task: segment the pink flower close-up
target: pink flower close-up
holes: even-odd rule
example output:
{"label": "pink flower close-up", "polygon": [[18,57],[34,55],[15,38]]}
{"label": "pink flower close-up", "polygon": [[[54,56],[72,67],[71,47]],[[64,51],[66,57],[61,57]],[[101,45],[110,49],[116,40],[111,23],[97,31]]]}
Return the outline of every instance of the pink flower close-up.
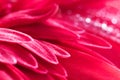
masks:
{"label": "pink flower close-up", "polygon": [[0,80],[120,80],[120,34],[120,0],[0,0]]}

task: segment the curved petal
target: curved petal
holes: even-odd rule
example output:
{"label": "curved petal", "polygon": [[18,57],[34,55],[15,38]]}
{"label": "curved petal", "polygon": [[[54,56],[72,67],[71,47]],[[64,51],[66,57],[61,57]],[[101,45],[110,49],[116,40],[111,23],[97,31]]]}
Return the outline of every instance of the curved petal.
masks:
{"label": "curved petal", "polygon": [[61,77],[67,77],[67,75],[68,77],[67,72],[64,67],[60,64],[50,64],[40,60],[39,58],[38,61],[39,62],[44,66],[47,68],[48,72],[49,73],[56,76]]}
{"label": "curved petal", "polygon": [[12,13],[7,15],[1,19],[0,20],[0,27],[4,27],[2,28],[7,27],[16,27],[17,25],[28,24],[39,22],[44,20],[54,15],[58,10],[58,6],[59,5],[55,4],[53,5],[52,5],[45,9],[41,9],[37,8],[24,10],[19,11],[15,12]]}
{"label": "curved petal", "polygon": [[[62,32],[62,35],[67,34],[72,36],[72,34],[76,35],[76,38],[79,38],[79,34],[75,32],[74,30],[71,30],[70,28],[76,29],[70,26],[71,26],[64,23],[61,24],[60,22],[53,19],[47,19],[44,23],[45,24],[49,26],[51,26],[56,29],[54,29],[57,32],[57,31],[61,31]],[[80,31],[80,33],[84,33],[84,31],[83,30]],[[69,34],[67,33],[67,31],[69,31]],[[59,30],[57,28],[59,28]],[[63,30],[61,30],[62,28]],[[64,30],[66,30],[66,32]],[[71,31],[71,34],[70,34]],[[80,30],[80,29],[79,29]],[[57,30],[57,31],[56,30]],[[64,32],[63,31],[64,31]],[[64,37],[65,38],[65,37]]]}
{"label": "curved petal", "polygon": [[51,39],[54,40],[52,39],[57,40],[65,39],[66,40],[79,38],[80,36],[80,35],[66,27],[65,28],[62,24],[61,27],[56,25],[57,26],[46,26],[42,24],[33,24],[29,25],[19,26],[12,29],[18,30],[22,32],[26,33],[34,37],[34,38],[41,39]]}
{"label": "curved petal", "polygon": [[45,50],[43,46],[45,45],[41,45],[40,42],[41,41],[34,40],[26,43],[22,43],[19,45],[21,45],[35,54],[41,58],[42,58],[47,61],[53,64],[58,64],[58,61],[55,55],[54,54],[49,52]]}
{"label": "curved petal", "polygon": [[95,48],[97,49],[91,47],[89,48],[97,52],[101,55],[108,59],[112,62],[118,67],[120,68],[120,62],[119,64],[120,60],[120,49],[119,48],[120,44],[109,39],[107,39],[111,44],[112,45],[112,49],[107,50],[103,49],[99,49]]}
{"label": "curved petal", "polygon": [[0,48],[0,62],[5,63],[12,64],[16,64],[17,63],[17,59],[12,55],[11,55],[9,51],[0,46],[1,50]]}
{"label": "curved petal", "polygon": [[49,73],[48,72],[47,68],[44,67],[40,62],[39,60],[38,65],[39,66],[35,69],[34,70],[36,73],[45,74]]}
{"label": "curved petal", "polygon": [[30,36],[26,34],[15,30],[3,28],[0,28],[0,41],[11,42],[17,43],[24,42],[32,41],[33,40],[31,36],[30,38]]}
{"label": "curved petal", "polygon": [[69,75],[68,79],[71,80],[75,79],[76,80],[81,80],[79,79],[86,80],[118,80],[120,79],[119,74],[120,76],[120,70],[113,65],[110,64],[100,59],[94,57],[90,55],[83,52],[75,51],[74,52],[72,48],[71,51],[71,55],[72,57],[61,61],[61,64],[62,62],[65,68],[68,72],[68,77]]}
{"label": "curved petal", "polygon": [[[59,15],[58,18],[50,18],[46,21],[47,25],[54,26],[55,26],[65,29],[63,28],[68,28],[69,31],[69,28],[71,32],[81,34],[85,32],[85,30],[77,26],[77,27],[73,25],[69,22],[68,21],[70,20],[63,19],[64,17],[63,18],[59,18]],[[44,21],[44,23],[45,23],[45,22]]]}
{"label": "curved petal", "polygon": [[84,33],[83,33],[80,38],[80,39],[76,41],[80,44],[82,44],[88,46],[94,47],[107,49],[111,49],[112,47],[112,45],[106,40],[93,34],[87,33],[88,32]]}
{"label": "curved petal", "polygon": [[[63,40],[65,41],[60,41],[62,42],[57,45],[59,45],[64,49],[68,51],[70,54],[69,49],[69,48],[73,48],[73,49],[81,51],[93,56],[99,58],[97,59],[101,59],[108,63],[112,65],[114,65],[110,60],[104,57],[98,53],[91,49],[83,45],[78,44],[76,41],[68,41],[70,40],[67,41]],[[97,49],[99,48],[94,48],[96,49]],[[95,47],[91,47],[93,48]],[[106,50],[108,50],[107,48]]]}
{"label": "curved petal", "polygon": [[[0,47],[4,49],[11,55],[15,57],[19,65],[24,66],[28,68],[33,69],[38,67],[38,65],[37,61],[31,53],[32,52],[30,52],[18,45],[14,44],[15,45],[6,43],[0,43]],[[12,46],[11,47],[11,45],[12,45]],[[9,58],[8,57],[8,59],[9,59]]]}
{"label": "curved petal", "polygon": [[53,50],[54,54],[55,54],[63,58],[71,57],[70,56],[70,54],[66,51],[58,46],[50,43],[48,42],[43,41],[44,44],[45,42],[46,46],[48,46],[51,50],[52,52]]}
{"label": "curved petal", "polygon": [[[51,67],[47,67],[48,70],[50,74],[51,74],[62,77],[67,77],[68,76],[67,72],[65,68],[59,64],[60,65],[48,65]],[[47,66],[47,65],[46,64],[46,66]]]}
{"label": "curved petal", "polygon": [[[39,74],[35,72],[33,72],[29,70],[21,68],[18,69],[22,70],[22,73],[23,71],[25,75],[26,73],[27,78],[28,76],[30,80],[41,80],[39,79],[44,80],[54,80],[54,79],[51,75],[47,74]],[[33,74],[34,74],[34,75],[33,76]]]}
{"label": "curved petal", "polygon": [[13,66],[12,65],[8,65],[0,64],[0,75],[1,73],[0,78],[2,80],[29,80],[25,75]]}

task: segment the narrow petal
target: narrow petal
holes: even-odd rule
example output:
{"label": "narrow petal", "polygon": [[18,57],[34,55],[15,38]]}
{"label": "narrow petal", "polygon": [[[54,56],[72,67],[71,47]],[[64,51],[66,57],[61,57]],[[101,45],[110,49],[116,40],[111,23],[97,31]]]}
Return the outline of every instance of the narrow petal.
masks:
{"label": "narrow petal", "polygon": [[11,42],[17,43],[30,41],[33,39],[28,35],[26,34],[15,30],[3,28],[0,28],[0,41]]}
{"label": "narrow petal", "polygon": [[[50,74],[51,74],[62,77],[67,77],[68,76],[67,72],[64,67],[59,64],[60,65],[48,65],[51,67],[47,67],[48,70]],[[47,65],[46,64],[46,66],[47,66]]]}
{"label": "narrow petal", "polygon": [[[37,61],[31,53],[32,52],[30,52],[18,45],[14,44],[15,45],[11,44],[5,43],[0,43],[0,47],[6,50],[8,54],[14,56],[16,59],[19,65],[24,66],[30,69],[34,69],[38,67],[38,65]],[[11,45],[12,45],[12,46],[11,47]],[[9,58],[8,57],[8,59],[9,59]]]}
{"label": "narrow petal", "polygon": [[57,55],[63,58],[71,57],[70,56],[70,54],[66,51],[58,46],[44,41],[43,43],[45,43],[51,50],[52,48],[51,52],[52,51]]}
{"label": "narrow petal", "polygon": [[50,53],[44,49],[43,45],[41,45],[39,41],[35,40],[25,43],[21,43],[21,45],[35,54],[41,58],[42,58],[49,62],[54,64],[58,64],[58,61],[56,57],[53,53]]}
{"label": "narrow petal", "polygon": [[0,62],[5,63],[12,64],[16,64],[17,63],[17,59],[12,55],[11,56],[10,52],[2,47],[0,47],[1,48],[0,51]]}
{"label": "narrow petal", "polygon": [[[47,20],[47,23],[48,23],[47,25],[49,24],[49,25],[56,26],[61,28],[66,28],[67,29],[68,28],[69,31],[71,31],[71,32],[75,33],[76,31],[77,33],[81,34],[85,32],[85,30],[77,26],[77,27],[70,23],[68,19],[66,20],[66,18],[63,17],[63,18],[59,18],[59,16],[57,16],[58,18],[50,18]],[[50,22],[52,22],[50,23]],[[66,17],[66,16],[65,16]],[[52,23],[52,24],[51,24]],[[69,29],[70,29],[70,30]]]}
{"label": "narrow petal", "polygon": [[34,70],[36,73],[45,74],[49,73],[48,72],[47,68],[44,67],[40,62],[39,60],[38,65],[39,66],[35,69]]}
{"label": "narrow petal", "polygon": [[8,65],[0,64],[0,75],[1,73],[0,78],[2,80],[28,80],[28,78],[21,72],[13,66],[12,65]]}
{"label": "narrow petal", "polygon": [[39,62],[44,66],[47,68],[48,72],[49,73],[56,76],[63,77],[67,77],[68,76],[66,71],[64,67],[60,64],[53,64],[47,63],[43,61],[42,62],[39,58],[38,61]]}
{"label": "narrow petal", "polygon": [[[63,24],[59,23],[61,22],[56,21],[53,19],[49,19],[44,22],[44,23],[49,26],[52,26],[57,29],[58,27],[59,29],[59,30],[56,31],[60,31],[64,34],[61,35],[66,34],[71,35],[72,37],[73,34],[76,35],[76,38],[80,37],[78,36],[80,35],[73,30],[69,29],[70,26],[66,24],[67,25]],[[81,30],[81,34],[82,33],[85,31]],[[66,31],[63,32],[64,29],[65,31],[66,29]],[[63,30],[61,30],[60,29],[63,29]],[[68,27],[68,28],[67,29],[67,27]],[[67,33],[68,32],[70,33]]]}
{"label": "narrow petal", "polygon": [[[88,45],[87,47],[83,45],[78,44],[76,41],[68,41],[70,40],[66,41],[65,40],[60,42],[63,42],[58,44],[59,45],[64,49],[68,51],[70,54],[71,52],[69,52],[69,47],[70,48],[74,48],[73,49],[81,51],[93,56],[103,60],[108,63],[112,65],[114,65],[110,60],[104,57],[98,53],[93,50],[89,48],[88,49]],[[108,50],[107,48],[106,51]],[[92,48],[94,48],[93,46]],[[96,47],[95,49],[97,49]],[[100,47],[99,49],[101,49]],[[102,47],[102,49],[103,49],[103,48]]]}
{"label": "narrow petal", "polygon": [[54,79],[51,75],[47,74],[39,74],[35,72],[33,72],[29,70],[19,67],[18,67],[23,73],[24,71],[24,75],[25,73],[27,77],[31,80],[54,80]]}
{"label": "narrow petal", "polygon": [[80,38],[80,39],[76,41],[80,44],[82,44],[88,46],[94,47],[107,49],[111,49],[112,47],[112,46],[109,42],[104,39],[93,34],[87,33],[88,32],[84,33],[83,33]]}

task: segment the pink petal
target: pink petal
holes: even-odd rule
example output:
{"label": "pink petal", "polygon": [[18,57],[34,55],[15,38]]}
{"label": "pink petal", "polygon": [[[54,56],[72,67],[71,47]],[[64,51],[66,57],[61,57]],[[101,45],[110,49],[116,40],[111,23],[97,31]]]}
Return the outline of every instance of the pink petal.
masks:
{"label": "pink petal", "polygon": [[77,51],[73,51],[71,48],[71,55],[72,57],[61,61],[63,64],[65,68],[68,72],[68,80],[81,80],[79,79],[86,80],[118,80],[120,79],[119,74],[120,76],[120,70],[113,65],[110,64],[105,62],[105,61],[102,60],[94,57],[88,54],[81,52]]}
{"label": "pink petal", "polygon": [[46,26],[42,24],[33,24],[29,25],[19,26],[15,28],[12,29],[18,30],[22,32],[24,32],[34,37],[34,38],[41,39],[52,39],[57,40],[66,39],[66,40],[79,38],[79,35],[75,32],[74,32],[68,28],[67,28],[63,26],[64,27],[56,26]]}
{"label": "pink petal", "polygon": [[[54,26],[59,27],[64,29],[65,27],[67,29],[68,27],[68,30],[74,33],[76,33],[81,34],[85,32],[85,30],[79,27],[74,26],[74,25],[69,22],[68,21],[70,20],[66,20],[66,18],[62,17],[64,18],[59,18],[59,15],[58,18],[49,18],[47,21],[47,26],[49,23],[50,26]],[[66,17],[66,15],[64,16]]]}
{"label": "pink petal", "polygon": [[[98,53],[87,47],[83,45],[81,45],[74,41],[61,41],[62,43],[57,44],[59,45],[64,49],[70,53],[71,53],[69,49],[69,48],[73,48],[73,49],[81,51],[93,56],[99,58],[97,59],[101,59],[108,63],[112,65],[114,65],[110,60],[104,57]],[[92,48],[94,48],[93,46]],[[97,49],[96,47],[95,49]],[[101,49],[100,47],[99,49]],[[106,50],[108,50],[107,48]]]}
{"label": "pink petal", "polygon": [[[67,77],[68,76],[67,72],[63,66],[59,65],[48,65],[51,67],[47,67],[48,70],[50,74],[51,74],[62,77]],[[46,64],[46,66],[47,66],[47,65]]]}
{"label": "pink petal", "polygon": [[11,56],[10,52],[2,47],[1,46],[0,53],[0,62],[5,63],[12,64],[16,64],[17,62],[16,58],[12,55]]}
{"label": "pink petal", "polygon": [[118,67],[120,68],[120,62],[119,64],[120,60],[120,47],[119,49],[120,44],[113,41],[109,39],[107,39],[111,44],[112,45],[112,49],[107,50],[101,49],[96,49],[98,48],[95,49],[90,47],[90,49],[91,49],[97,52],[101,55],[108,59],[112,62]]}
{"label": "pink petal", "polygon": [[41,45],[39,41],[35,40],[25,43],[21,43],[21,45],[29,50],[41,58],[42,58],[47,61],[54,64],[58,64],[58,61],[56,57],[53,53],[50,53],[44,49],[43,45]]}
{"label": "pink petal", "polygon": [[54,80],[54,79],[51,75],[47,74],[39,74],[26,69],[20,68],[18,68],[22,70],[23,73],[24,71],[24,75],[25,73],[27,77],[28,76],[30,80]]}
{"label": "pink petal", "polygon": [[2,28],[0,28],[0,41],[11,42],[20,43],[21,42],[25,42],[33,40],[32,39],[30,36],[24,33],[10,29]]}
{"label": "pink petal", "polygon": [[112,47],[112,45],[107,41],[102,38],[97,36],[93,34],[88,33],[84,33],[84,35],[83,33],[78,41],[77,39],[78,44],[82,44],[88,46],[94,47],[107,49],[111,49]]}
{"label": "pink petal", "polygon": [[52,1],[48,0],[18,0],[16,1],[11,1],[13,8],[12,6],[12,11],[25,10],[25,9],[38,8],[39,7],[41,9],[45,9],[46,7],[46,6],[50,5],[50,2]]}
{"label": "pink petal", "polygon": [[[49,26],[53,26],[53,28],[56,28],[54,29],[56,32],[59,32],[59,31],[62,32],[62,35],[68,34],[68,37],[70,35],[72,36],[73,34],[76,35],[76,38],[79,38],[79,34],[74,31],[73,30],[69,29],[71,26],[68,25],[64,23],[61,24],[59,21],[56,21],[54,19],[48,19],[48,20],[46,20],[46,22],[44,22],[45,24]],[[85,32],[82,30],[80,32],[82,33]],[[56,29],[59,28],[59,30]],[[61,29],[63,29],[62,31]],[[65,32],[64,30],[66,30]],[[69,33],[66,32],[69,32]],[[65,38],[65,37],[63,36]],[[73,28],[73,27],[72,28]],[[57,30],[57,31],[56,30]],[[54,33],[55,33],[55,32]],[[73,37],[74,38],[74,37]]]}
{"label": "pink petal", "polygon": [[38,65],[39,66],[35,69],[33,70],[37,73],[42,74],[47,74],[48,72],[47,68],[44,67],[40,62],[39,60]]}
{"label": "pink petal", "polygon": [[39,22],[44,20],[50,17],[55,14],[58,10],[58,5],[54,4],[54,5],[47,7],[49,8],[43,9],[38,8],[23,10],[15,12],[12,13],[7,15],[0,20],[0,26],[3,27],[13,27],[14,25],[14,27],[18,25],[25,24],[29,24]]}
{"label": "pink petal", "polygon": [[[34,69],[38,67],[38,64],[36,60],[32,54],[30,53],[32,52],[30,52],[18,45],[14,44],[10,44],[6,43],[8,44],[4,43],[0,43],[0,47],[6,50],[8,53],[16,58],[19,65],[24,66],[31,69]],[[12,46],[11,47],[11,45],[12,45]],[[8,59],[9,59],[9,58],[8,57]]]}
{"label": "pink petal", "polygon": [[53,53],[63,58],[71,57],[70,56],[70,54],[66,51],[58,46],[47,42],[42,42],[45,43],[51,50],[51,51],[55,52]]}
{"label": "pink petal", "polygon": [[0,78],[2,80],[28,80],[28,78],[21,72],[13,66],[11,65],[6,65],[0,64],[0,75],[1,73]]}
{"label": "pink petal", "polygon": [[[26,52],[23,52],[24,55],[18,54],[17,52],[16,58],[17,56],[18,64],[21,64],[19,65],[23,66],[27,67],[31,69],[35,69],[38,68],[38,64],[36,60],[32,54],[26,54]],[[41,69],[41,71],[42,71],[42,70]]]}
{"label": "pink petal", "polygon": [[38,61],[39,62],[44,66],[47,68],[48,72],[49,73],[56,76],[61,77],[67,77],[67,73],[64,67],[60,64],[53,64],[47,63],[43,61],[42,62],[39,58]]}

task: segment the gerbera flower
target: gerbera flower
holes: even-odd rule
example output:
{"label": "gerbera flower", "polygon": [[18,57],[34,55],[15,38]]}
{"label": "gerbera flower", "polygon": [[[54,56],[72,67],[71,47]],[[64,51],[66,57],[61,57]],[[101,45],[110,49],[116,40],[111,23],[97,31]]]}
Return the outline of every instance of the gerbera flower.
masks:
{"label": "gerbera flower", "polygon": [[[94,0],[90,3],[85,0],[73,0],[67,1],[59,0],[61,1],[53,0],[1,0],[0,3],[0,46],[0,79],[3,80],[119,80],[120,71],[119,68],[119,63],[114,60],[111,56],[114,51],[119,52],[118,49],[119,44],[117,42],[119,41],[115,40],[113,42],[113,38],[109,38],[107,33],[100,29],[101,33],[96,33],[95,28],[87,29],[92,26],[93,26],[93,22],[91,17],[103,20],[102,16],[96,17],[94,16],[101,10],[107,7],[106,0],[101,2],[100,0],[97,2]],[[105,29],[106,24],[104,22],[101,27]],[[115,24],[115,19],[111,21]],[[105,9],[106,13],[112,13],[107,11]],[[106,35],[102,35],[103,32]],[[108,18],[106,21],[111,19]],[[114,57],[117,58],[116,54]]]}

